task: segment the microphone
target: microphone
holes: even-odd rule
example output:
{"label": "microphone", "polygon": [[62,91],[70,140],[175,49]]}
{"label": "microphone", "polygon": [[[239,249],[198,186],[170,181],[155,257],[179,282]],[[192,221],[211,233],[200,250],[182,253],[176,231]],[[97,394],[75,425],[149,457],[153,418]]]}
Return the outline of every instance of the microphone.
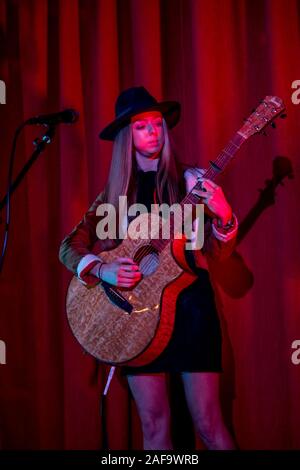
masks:
{"label": "microphone", "polygon": [[26,124],[33,125],[56,125],[61,123],[65,123],[70,124],[74,123],[78,120],[79,116],[79,114],[76,110],[72,109],[65,109],[63,111],[46,115],[42,115],[36,116],[31,118],[26,121]]}

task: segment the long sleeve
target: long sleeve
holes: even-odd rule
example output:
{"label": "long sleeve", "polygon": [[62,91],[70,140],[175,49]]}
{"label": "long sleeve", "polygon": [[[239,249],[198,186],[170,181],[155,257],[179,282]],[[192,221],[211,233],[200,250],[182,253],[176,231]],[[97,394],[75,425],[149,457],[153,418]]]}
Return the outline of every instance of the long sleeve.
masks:
{"label": "long sleeve", "polygon": [[96,233],[96,228],[100,218],[96,213],[97,208],[103,201],[103,192],[98,195],[98,196],[77,226],[73,229],[71,233],[65,237],[60,246],[59,255],[60,261],[72,272],[87,284],[94,284],[99,281],[94,276],[89,274],[89,272],[94,265],[98,263],[100,259],[97,255],[102,251],[105,251],[117,245],[117,240],[99,240]]}

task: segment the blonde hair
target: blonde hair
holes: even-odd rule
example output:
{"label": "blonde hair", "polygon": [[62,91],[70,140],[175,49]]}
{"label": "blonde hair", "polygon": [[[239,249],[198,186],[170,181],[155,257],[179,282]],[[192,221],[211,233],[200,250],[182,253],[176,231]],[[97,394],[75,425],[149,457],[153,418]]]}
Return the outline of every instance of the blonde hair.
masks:
{"label": "blonde hair", "polygon": [[[105,200],[117,207],[119,195],[127,195],[129,204],[136,202],[136,197],[137,187],[136,183],[137,171],[137,164],[133,144],[132,125],[130,124],[119,131],[115,139],[112,154],[111,166],[105,191]],[[163,118],[164,144],[161,152],[156,179],[156,190],[159,203],[165,202],[172,204],[178,201],[178,175],[176,162],[174,156],[172,155],[167,126]],[[165,195],[168,200],[163,200]]]}

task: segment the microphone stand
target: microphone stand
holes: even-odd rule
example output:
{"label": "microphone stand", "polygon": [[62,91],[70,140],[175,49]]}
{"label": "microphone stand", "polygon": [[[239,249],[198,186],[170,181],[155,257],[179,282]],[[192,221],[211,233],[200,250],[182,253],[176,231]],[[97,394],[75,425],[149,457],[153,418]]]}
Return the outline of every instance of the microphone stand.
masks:
{"label": "microphone stand", "polygon": [[[36,138],[33,142],[36,148],[14,181],[11,183],[16,146],[18,137],[23,128],[24,128],[29,121],[24,121],[17,129],[14,137],[12,149],[10,157],[8,177],[8,187],[7,192],[3,199],[0,202],[0,211],[5,206],[7,206],[6,211],[4,234],[2,246],[0,254],[0,274],[4,264],[4,260],[8,241],[8,237],[10,220],[10,199],[11,195],[19,185],[22,180],[40,154],[43,152],[47,144],[50,144],[55,134],[56,128],[54,124],[48,125],[46,133],[41,137]],[[0,224],[2,221],[0,216],[0,218]]]}
{"label": "microphone stand", "polygon": [[56,128],[55,125],[49,125],[45,134],[41,138],[37,137],[33,142],[33,143],[36,148],[35,150],[18,175],[10,186],[9,190],[3,198],[0,203],[0,211],[7,203],[7,199],[9,194],[11,195],[19,185],[33,164],[37,159],[39,155],[43,152],[47,144],[50,144],[54,137]]}

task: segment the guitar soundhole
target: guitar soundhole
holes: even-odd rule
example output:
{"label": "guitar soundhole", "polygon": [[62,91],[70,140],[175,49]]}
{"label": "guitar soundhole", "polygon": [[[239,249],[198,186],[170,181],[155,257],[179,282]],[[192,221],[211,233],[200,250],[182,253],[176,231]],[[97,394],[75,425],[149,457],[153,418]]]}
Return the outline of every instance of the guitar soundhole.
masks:
{"label": "guitar soundhole", "polygon": [[159,254],[154,248],[149,245],[144,245],[138,249],[133,258],[134,261],[139,264],[140,271],[144,276],[148,276],[153,274],[156,270],[159,264]]}

